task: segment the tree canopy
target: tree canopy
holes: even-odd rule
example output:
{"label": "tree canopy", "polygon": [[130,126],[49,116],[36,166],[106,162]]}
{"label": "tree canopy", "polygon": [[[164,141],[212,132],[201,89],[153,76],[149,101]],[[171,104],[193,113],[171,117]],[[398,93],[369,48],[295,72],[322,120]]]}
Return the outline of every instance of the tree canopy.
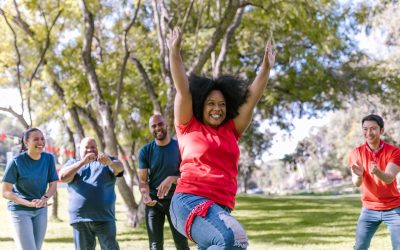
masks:
{"label": "tree canopy", "polygon": [[[377,67],[364,62],[369,58],[358,49],[354,39],[360,23],[368,20],[369,11],[376,6],[346,6],[337,1],[319,0],[315,1],[245,0],[196,1],[192,0],[172,1],[159,0],[145,1],[78,0],[52,1],[37,0],[29,1],[10,0],[0,4],[0,35],[4,38],[0,42],[0,86],[19,88],[22,113],[16,112],[14,107],[0,107],[0,109],[17,117],[24,127],[35,126],[55,121],[62,124],[64,139],[73,145],[86,135],[94,135],[98,138],[101,149],[112,155],[135,155],[138,149],[150,136],[147,124],[148,119],[153,112],[162,112],[169,121],[169,129],[173,133],[172,110],[175,91],[171,80],[166,39],[173,26],[180,26],[184,39],[182,52],[187,72],[215,77],[225,74],[238,75],[250,82],[255,76],[262,59],[264,46],[268,38],[272,39],[279,52],[266,92],[257,109],[255,126],[266,119],[287,129],[292,116],[314,115],[318,112],[340,108],[350,98],[355,97],[360,93],[383,93],[388,85],[374,83],[383,76],[371,74],[369,69]],[[127,206],[131,224],[136,225],[139,206],[135,201],[131,190],[136,178],[134,156],[124,160],[126,176],[117,184]],[[252,160],[258,157],[251,148],[257,140],[243,138],[242,147]],[[270,136],[262,137],[256,129],[250,129],[248,133],[266,141]],[[264,150],[270,147],[268,143],[260,145],[260,149]]]}

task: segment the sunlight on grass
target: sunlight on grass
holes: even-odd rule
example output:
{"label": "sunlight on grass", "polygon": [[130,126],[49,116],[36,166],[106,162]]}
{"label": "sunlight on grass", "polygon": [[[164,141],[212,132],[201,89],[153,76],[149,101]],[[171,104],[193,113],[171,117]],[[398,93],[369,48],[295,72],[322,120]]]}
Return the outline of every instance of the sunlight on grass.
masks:
{"label": "sunlight on grass", "polygon": [[[262,250],[266,249],[281,250],[323,250],[352,249],[354,238],[354,232],[361,205],[358,196],[309,196],[275,197],[242,196],[238,198],[237,206],[233,213],[245,227],[250,240],[250,250]],[[59,221],[50,220],[44,244],[42,250],[69,250],[74,249],[72,237],[72,230],[68,222],[67,201],[67,192],[65,188],[58,188],[59,196]],[[125,224],[125,208],[120,197],[118,197],[116,207],[118,238],[121,249],[133,249],[137,250],[148,249],[147,235],[144,225],[134,230]],[[386,226],[382,225],[373,239],[371,249],[391,250],[390,238]],[[11,237],[11,229],[7,221],[4,219],[0,226],[0,249],[12,250],[16,248]],[[175,249],[170,231],[166,222],[165,231],[165,250],[171,250]],[[1,218],[6,218],[6,200],[1,199],[0,206],[0,214]],[[192,243],[190,249],[198,249]]]}

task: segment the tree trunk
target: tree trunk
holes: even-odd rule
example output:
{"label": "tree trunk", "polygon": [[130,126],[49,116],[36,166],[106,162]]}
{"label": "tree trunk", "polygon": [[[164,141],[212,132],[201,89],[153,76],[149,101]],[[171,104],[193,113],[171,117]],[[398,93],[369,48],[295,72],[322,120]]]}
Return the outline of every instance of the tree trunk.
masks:
{"label": "tree trunk", "polygon": [[57,189],[53,196],[53,202],[51,210],[51,219],[55,221],[61,221],[58,216],[58,194]]}
{"label": "tree trunk", "polygon": [[[97,120],[99,120],[101,125],[105,146],[105,153],[115,156],[118,156],[117,140],[115,134],[115,122],[111,110],[111,106],[105,99],[102,94],[98,77],[95,68],[95,66],[92,61],[91,49],[94,32],[94,16],[88,9],[85,1],[81,0],[80,5],[84,20],[85,25],[83,46],[82,49],[82,59],[83,67],[87,77],[93,97],[98,109],[98,115]],[[132,226],[138,226],[139,219],[138,216],[138,206],[134,198],[133,190],[128,186],[124,178],[118,178],[117,185],[123,199],[127,207],[127,216],[128,224]]]}

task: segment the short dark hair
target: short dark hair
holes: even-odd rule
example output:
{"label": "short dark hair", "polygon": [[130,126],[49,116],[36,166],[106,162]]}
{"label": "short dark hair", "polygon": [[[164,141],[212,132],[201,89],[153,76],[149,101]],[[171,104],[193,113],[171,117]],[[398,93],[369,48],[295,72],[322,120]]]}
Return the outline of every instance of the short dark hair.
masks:
{"label": "short dark hair", "polygon": [[21,139],[21,147],[20,152],[22,152],[27,151],[27,147],[25,146],[25,142],[29,139],[30,133],[35,132],[33,131],[38,131],[42,132],[37,128],[31,128],[27,129],[27,130],[23,132]]}
{"label": "short dark hair", "polygon": [[248,95],[248,84],[242,78],[227,75],[219,77],[215,79],[204,77],[197,76],[193,74],[189,77],[189,85],[192,98],[193,113],[196,119],[203,123],[203,115],[204,103],[207,97],[211,91],[215,90],[219,90],[223,95],[225,99],[226,105],[226,119],[222,122],[235,118],[239,114],[238,111],[239,107],[246,102]]}
{"label": "short dark hair", "polygon": [[384,123],[383,118],[378,115],[372,114],[365,116],[362,120],[362,126],[365,121],[374,121],[379,125],[380,129],[384,128]]}

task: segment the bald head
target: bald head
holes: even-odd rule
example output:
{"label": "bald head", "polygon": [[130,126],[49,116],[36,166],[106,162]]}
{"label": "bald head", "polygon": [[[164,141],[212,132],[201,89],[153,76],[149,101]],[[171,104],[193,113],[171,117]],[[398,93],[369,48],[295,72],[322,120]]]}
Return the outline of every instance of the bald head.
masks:
{"label": "bald head", "polygon": [[92,137],[86,137],[81,141],[80,146],[80,156],[82,160],[86,154],[91,153],[95,153],[97,158],[98,153],[97,146],[97,144],[94,138]]}
{"label": "bald head", "polygon": [[153,124],[157,122],[161,121],[165,123],[165,118],[160,114],[156,114],[152,115],[149,119],[149,125],[151,128],[152,124]]}
{"label": "bald head", "polygon": [[167,131],[167,125],[164,117],[160,114],[155,114],[149,118],[149,127],[151,132],[156,140],[156,142],[160,144],[164,144],[165,142],[169,142],[169,137]]}

